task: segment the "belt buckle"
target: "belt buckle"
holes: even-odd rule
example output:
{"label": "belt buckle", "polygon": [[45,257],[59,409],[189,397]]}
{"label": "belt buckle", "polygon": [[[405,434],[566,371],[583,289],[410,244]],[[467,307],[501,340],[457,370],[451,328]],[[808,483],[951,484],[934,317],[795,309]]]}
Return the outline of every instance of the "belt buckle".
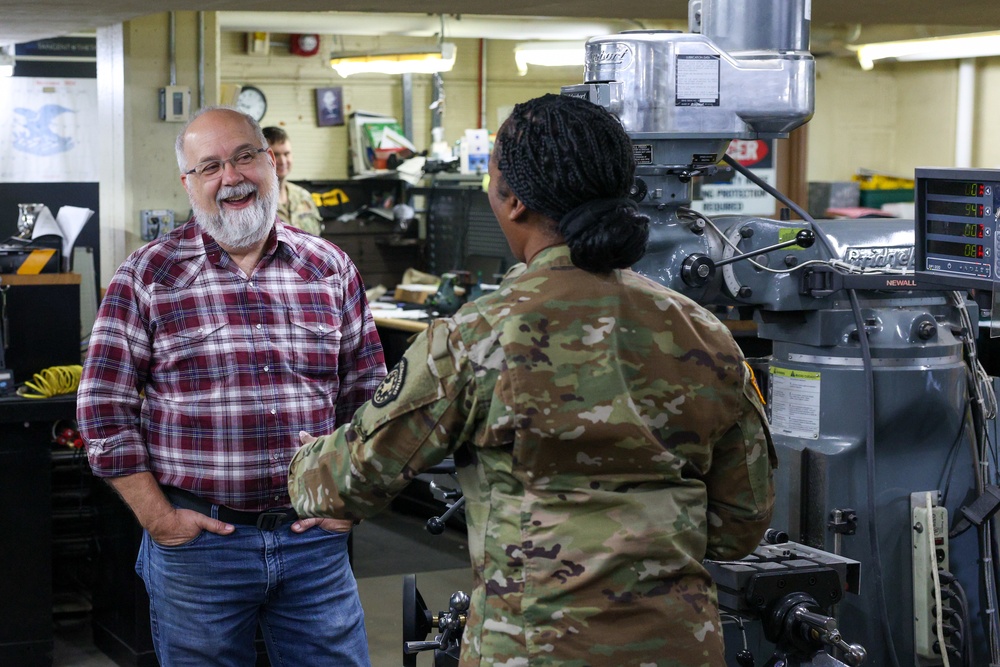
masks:
{"label": "belt buckle", "polygon": [[256,527],[261,530],[273,531],[285,522],[288,517],[286,510],[268,510],[261,513],[258,517],[256,523]]}

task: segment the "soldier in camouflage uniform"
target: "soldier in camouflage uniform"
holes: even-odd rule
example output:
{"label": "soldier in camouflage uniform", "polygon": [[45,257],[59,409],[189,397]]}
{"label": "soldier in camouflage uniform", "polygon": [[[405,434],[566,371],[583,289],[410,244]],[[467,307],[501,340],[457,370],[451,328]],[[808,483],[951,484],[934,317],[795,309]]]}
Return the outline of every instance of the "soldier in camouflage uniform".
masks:
{"label": "soldier in camouflage uniform", "polygon": [[282,128],[272,126],[263,128],[263,133],[275,157],[275,166],[279,182],[279,202],[277,214],[283,223],[296,227],[310,234],[318,236],[322,233],[322,217],[311,193],[306,189],[287,180],[292,164],[291,144],[287,133]]}
{"label": "soldier in camouflage uniform", "polygon": [[517,106],[499,133],[490,165],[489,199],[516,257],[527,262],[508,273],[498,290],[463,306],[453,318],[434,321],[415,341],[351,424],[317,440],[306,436],[291,466],[290,490],[300,516],[368,517],[381,509],[421,471],[454,455],[464,496],[475,585],[460,657],[462,666],[723,666],[722,634],[715,590],[702,559],[738,559],[753,550],[768,525],[772,505],[774,453],[756,386],[733,337],[717,318],[690,300],[627,269],[644,252],[649,222],[626,197],[635,174],[630,141],[615,118],[599,107],[570,97],[550,95]]}

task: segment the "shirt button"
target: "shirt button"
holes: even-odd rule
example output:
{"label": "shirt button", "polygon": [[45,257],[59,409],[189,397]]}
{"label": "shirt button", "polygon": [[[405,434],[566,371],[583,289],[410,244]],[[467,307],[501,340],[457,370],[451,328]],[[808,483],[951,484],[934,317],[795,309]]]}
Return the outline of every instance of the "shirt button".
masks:
{"label": "shirt button", "polygon": [[263,368],[263,371],[268,372],[269,370],[269,366],[265,365]]}
{"label": "shirt button", "polygon": [[260,330],[262,327],[262,325],[261,324],[257,324],[256,327],[256,329]]}
{"label": "shirt button", "polygon": [[280,496],[276,496],[278,495],[274,496],[274,500],[276,501],[280,501]]}
{"label": "shirt button", "polygon": [[271,409],[270,414],[275,415],[276,413],[276,409]]}

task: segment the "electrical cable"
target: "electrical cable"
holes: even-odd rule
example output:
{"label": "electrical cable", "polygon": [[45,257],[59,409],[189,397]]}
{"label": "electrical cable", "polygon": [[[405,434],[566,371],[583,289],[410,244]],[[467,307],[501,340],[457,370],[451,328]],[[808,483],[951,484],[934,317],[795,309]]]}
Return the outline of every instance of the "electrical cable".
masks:
{"label": "electrical cable", "polygon": [[957,645],[950,650],[958,653],[958,657],[963,664],[968,664],[968,638],[966,634],[966,625],[960,612],[948,606],[952,603],[958,604],[957,597],[945,588],[942,592],[942,604],[944,636],[949,639],[954,638],[958,640]]}
{"label": "electrical cable", "polygon": [[[950,448],[938,482],[937,488],[941,490],[941,504],[946,506],[954,471],[954,465],[961,450],[961,446],[964,441],[970,419],[967,411],[961,422],[961,426],[957,436]],[[949,537],[953,536],[949,532]]]}
{"label": "electrical cable", "polygon": [[[970,378],[968,382],[969,404],[974,430],[972,448],[976,494],[981,496],[991,481],[989,469],[991,442],[988,436],[987,422],[996,417],[997,407],[996,395],[991,381],[979,362],[976,349],[974,329],[967,311],[964,307],[965,301],[958,292],[952,297],[963,306],[959,309],[965,334],[965,348]],[[987,631],[992,664],[1000,664],[1000,619],[998,615],[998,581],[1000,577],[1000,566],[996,541],[996,516],[977,526],[982,580],[986,601]]]}
{"label": "electrical cable", "polygon": [[[17,389],[17,395],[24,398],[50,398],[57,395],[72,393],[77,390],[83,371],[81,364],[49,367],[34,375],[31,381],[27,381]],[[36,393],[30,393],[32,389]]]}
{"label": "electrical cable", "polygon": [[888,615],[888,609],[885,596],[882,563],[875,512],[875,457],[874,453],[875,433],[874,374],[870,347],[861,309],[856,290],[848,290],[862,355],[865,378],[865,394],[869,417],[867,421],[865,449],[866,459],[866,499],[869,546],[872,559],[872,572],[874,577],[875,597],[886,647],[893,667],[900,667]]}
{"label": "electrical cable", "polygon": [[944,636],[949,640],[945,644],[950,652],[955,654],[959,662],[964,665],[968,663],[966,647],[965,625],[960,615],[954,612],[943,624]]}
{"label": "electrical cable", "polygon": [[965,664],[971,667],[975,663],[973,645],[971,639],[971,621],[967,597],[963,586],[951,572],[944,570],[939,570],[939,576],[944,585],[942,593],[947,597],[956,601],[958,606],[957,617],[960,618],[963,631],[963,649]]}
{"label": "electrical cable", "polygon": [[932,580],[934,591],[935,605],[938,612],[935,617],[937,635],[944,667],[951,667],[943,629],[943,609],[940,579],[936,562],[935,534],[931,493],[927,492],[925,496],[925,503],[928,527],[925,531],[927,537],[929,565],[932,572]]}
{"label": "electrical cable", "polygon": [[[976,346],[976,330],[967,309],[966,300],[961,292],[952,292],[951,297],[956,308],[960,314],[968,375],[967,382],[969,395],[968,418],[973,426],[971,446],[976,494],[981,496],[990,482],[989,465],[992,451],[995,470],[996,468],[996,451],[989,436],[987,425],[997,415],[997,398],[992,382],[979,361]],[[1000,575],[995,517],[977,527],[981,568],[980,572],[986,599],[986,623],[992,665],[1000,663],[1000,620],[997,615],[998,597],[998,582]],[[967,600],[965,602],[965,614],[968,619]]]}

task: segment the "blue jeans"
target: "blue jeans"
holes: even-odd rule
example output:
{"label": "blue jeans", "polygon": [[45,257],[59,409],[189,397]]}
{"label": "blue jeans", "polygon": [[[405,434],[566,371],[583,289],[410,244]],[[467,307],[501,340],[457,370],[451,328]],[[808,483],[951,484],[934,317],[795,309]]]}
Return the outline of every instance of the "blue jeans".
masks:
{"label": "blue jeans", "polygon": [[370,666],[363,612],[347,553],[348,533],[331,533],[315,526],[301,534],[292,532],[288,523],[271,532],[237,524],[234,534],[223,536],[203,531],[196,539],[178,547],[157,545],[145,531],[135,569],[145,583],[150,600],[150,620],[155,653],[162,667],[252,667],[257,659],[253,640],[259,623],[272,667]]}

